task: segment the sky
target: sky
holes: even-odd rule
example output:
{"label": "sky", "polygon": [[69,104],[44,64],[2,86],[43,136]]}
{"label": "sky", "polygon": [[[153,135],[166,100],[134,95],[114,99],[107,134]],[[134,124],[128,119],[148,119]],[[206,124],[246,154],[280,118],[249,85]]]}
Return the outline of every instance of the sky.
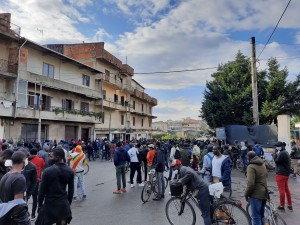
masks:
{"label": "sky", "polygon": [[[256,51],[259,55],[271,34],[289,0],[254,0],[250,1],[230,0],[105,0],[0,0],[0,12],[8,12],[12,14],[12,23],[21,27],[21,35],[40,44],[59,43],[105,42],[105,49],[120,59],[123,63],[127,62],[135,71],[134,78],[146,88],[145,92],[158,99],[158,106],[154,107],[153,114],[158,117],[153,121],[179,120],[187,117],[198,119],[207,80],[211,81],[211,74],[216,71],[215,67],[233,60],[239,50],[245,55],[250,57],[250,38],[255,35],[256,41]],[[267,60],[273,57],[277,57],[282,69],[287,67],[289,74],[288,80],[294,80],[300,69],[298,65],[300,61],[300,25],[299,21],[300,1],[292,0],[270,41],[260,56],[256,66],[259,71],[266,68]],[[203,69],[211,68],[192,72],[139,74],[166,71]]]}

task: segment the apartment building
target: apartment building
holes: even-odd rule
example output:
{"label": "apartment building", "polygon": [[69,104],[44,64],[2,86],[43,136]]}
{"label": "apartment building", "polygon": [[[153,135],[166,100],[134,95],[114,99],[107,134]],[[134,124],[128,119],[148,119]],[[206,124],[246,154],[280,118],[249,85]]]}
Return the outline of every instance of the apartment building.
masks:
{"label": "apartment building", "polygon": [[102,73],[98,70],[38,44],[20,36],[11,30],[10,14],[0,14],[0,60],[1,64],[0,69],[0,85],[1,89],[0,102],[0,116],[1,120],[0,133],[0,138],[6,138],[15,141],[24,139],[29,141],[51,139],[61,140],[82,139],[94,138],[94,130],[96,124],[102,123],[102,114],[101,107],[96,103],[102,99],[101,87],[98,81]]}
{"label": "apartment building", "polygon": [[25,139],[29,140],[62,139],[69,140],[73,139],[104,138],[125,140],[145,138],[151,137],[152,109],[157,104],[157,100],[144,93],[145,88],[133,79],[134,70],[129,65],[125,64],[104,49],[104,42],[68,45],[56,45],[42,46],[20,36],[20,28],[10,23],[10,14],[0,14],[0,122],[0,137],[15,140]]}
{"label": "apartment building", "polygon": [[83,63],[103,72],[101,76],[98,79],[101,84],[101,86],[103,97],[98,103],[102,108],[103,116],[103,123],[95,125],[95,135],[97,138],[110,137],[110,139],[128,140],[144,138],[150,138],[152,135],[152,119],[155,118],[152,114],[152,108],[157,105],[157,100],[145,93],[145,88],[135,80],[133,79],[134,69],[120,60],[104,49],[104,42],[97,42],[95,43],[67,44],[53,44],[47,45],[47,47],[67,56]]}

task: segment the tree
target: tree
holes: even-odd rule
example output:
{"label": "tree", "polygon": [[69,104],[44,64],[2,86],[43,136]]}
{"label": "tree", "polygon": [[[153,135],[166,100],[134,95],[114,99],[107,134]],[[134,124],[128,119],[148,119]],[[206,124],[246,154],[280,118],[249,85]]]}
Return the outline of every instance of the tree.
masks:
{"label": "tree", "polygon": [[[212,74],[213,81],[207,82],[201,109],[201,117],[207,121],[208,125],[212,128],[220,127],[230,124],[253,125],[251,77],[249,70],[250,66],[250,60],[239,51],[236,55],[235,60],[219,66],[216,72]],[[299,75],[296,81],[287,83],[286,79],[288,74],[287,69],[279,70],[279,65],[276,59],[270,59],[268,63],[268,70],[257,72],[257,77],[258,97],[260,117],[261,124],[269,124],[276,119],[278,114],[287,113],[292,113],[298,111],[300,105],[296,107],[300,97],[299,85],[300,85]]]}

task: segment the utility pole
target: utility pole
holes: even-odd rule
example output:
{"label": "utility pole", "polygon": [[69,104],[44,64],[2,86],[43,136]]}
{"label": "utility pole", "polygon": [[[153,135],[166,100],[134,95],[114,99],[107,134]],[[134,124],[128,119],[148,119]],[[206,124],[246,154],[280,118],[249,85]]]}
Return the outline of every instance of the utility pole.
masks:
{"label": "utility pole", "polygon": [[258,98],[257,87],[257,83],[256,64],[256,58],[255,41],[255,37],[251,37],[251,54],[252,52],[251,61],[251,72],[252,90],[252,95],[253,107],[252,105],[253,111],[253,121],[255,125],[259,125],[258,105]]}
{"label": "utility pole", "polygon": [[38,126],[38,142],[41,146],[41,117],[42,101],[42,83],[40,83],[40,90],[39,105],[39,111]]}

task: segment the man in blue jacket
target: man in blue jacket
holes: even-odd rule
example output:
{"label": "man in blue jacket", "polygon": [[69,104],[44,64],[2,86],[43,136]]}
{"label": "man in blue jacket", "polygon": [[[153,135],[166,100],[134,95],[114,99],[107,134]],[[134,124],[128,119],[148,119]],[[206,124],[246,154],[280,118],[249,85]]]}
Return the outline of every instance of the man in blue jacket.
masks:
{"label": "man in blue jacket", "polygon": [[219,146],[214,146],[213,149],[214,156],[212,162],[212,173],[213,183],[223,182],[221,183],[226,187],[230,189],[231,187],[231,172],[232,162],[229,156],[227,155],[222,155]]}
{"label": "man in blue jacket", "polygon": [[[117,149],[114,155],[114,164],[116,168],[117,187],[117,190],[114,191],[113,194],[119,194],[122,192],[120,191],[126,192],[126,183],[125,170],[125,166],[126,162],[130,162],[130,157],[128,153],[125,149],[120,146],[122,146],[121,142],[118,142],[116,145],[116,149]],[[122,176],[122,181],[123,187],[121,190],[121,178]]]}

